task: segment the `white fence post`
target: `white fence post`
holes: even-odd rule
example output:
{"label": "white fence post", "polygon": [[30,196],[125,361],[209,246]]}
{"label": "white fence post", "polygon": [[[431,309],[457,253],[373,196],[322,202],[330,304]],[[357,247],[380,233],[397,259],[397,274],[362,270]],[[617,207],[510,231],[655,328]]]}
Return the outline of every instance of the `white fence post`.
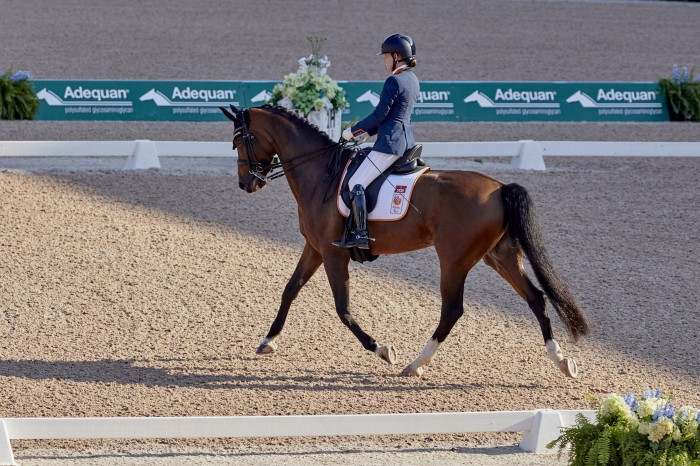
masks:
{"label": "white fence post", "polygon": [[8,433],[4,421],[0,419],[0,465],[16,465],[14,458],[12,450]]}
{"label": "white fence post", "polygon": [[552,451],[545,446],[550,442],[555,439],[560,435],[561,428],[565,426],[559,411],[550,410],[541,410],[536,412],[534,417],[532,426],[529,431],[525,431],[520,444],[520,448],[525,451],[540,454],[552,453]]}
{"label": "white fence post", "polygon": [[150,140],[136,140],[134,150],[127,160],[123,170],[130,170],[158,168],[161,167],[157,152],[155,143]]}
{"label": "white fence post", "polygon": [[542,152],[543,152],[540,143],[532,140],[522,140],[519,152],[517,156],[513,158],[510,164],[510,168],[521,169],[542,170],[546,170]]}

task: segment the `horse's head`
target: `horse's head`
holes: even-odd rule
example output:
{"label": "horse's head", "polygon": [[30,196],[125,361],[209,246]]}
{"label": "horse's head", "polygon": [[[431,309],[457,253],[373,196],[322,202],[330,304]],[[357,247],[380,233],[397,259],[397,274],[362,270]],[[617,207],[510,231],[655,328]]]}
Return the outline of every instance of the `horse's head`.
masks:
{"label": "horse's head", "polygon": [[271,169],[275,152],[270,143],[254,133],[250,126],[250,109],[240,109],[230,104],[230,110],[220,107],[222,111],[234,124],[234,130],[232,139],[233,147],[238,153],[238,167],[239,187],[249,193],[255,192],[267,184],[267,175]]}

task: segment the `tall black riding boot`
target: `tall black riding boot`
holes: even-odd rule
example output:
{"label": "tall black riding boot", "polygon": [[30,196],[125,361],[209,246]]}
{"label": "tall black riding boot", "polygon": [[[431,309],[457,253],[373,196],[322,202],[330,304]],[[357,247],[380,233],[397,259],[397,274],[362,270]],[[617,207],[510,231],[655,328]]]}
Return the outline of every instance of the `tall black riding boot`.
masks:
{"label": "tall black riding boot", "polygon": [[352,212],[354,220],[354,228],[345,240],[345,247],[356,247],[360,249],[369,249],[369,239],[367,229],[367,211],[364,187],[358,183],[352,190],[353,195],[352,204]]}
{"label": "tall black riding boot", "polygon": [[333,241],[333,245],[344,248],[356,247],[362,249],[369,249],[369,239],[367,235],[367,218],[365,194],[362,185],[358,184],[351,191],[352,216],[351,218],[352,228],[348,231],[343,240]]}

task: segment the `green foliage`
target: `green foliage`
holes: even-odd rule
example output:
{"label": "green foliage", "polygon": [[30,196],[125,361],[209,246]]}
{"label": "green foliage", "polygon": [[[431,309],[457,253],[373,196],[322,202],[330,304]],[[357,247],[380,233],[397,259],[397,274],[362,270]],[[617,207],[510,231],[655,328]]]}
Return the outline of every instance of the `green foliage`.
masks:
{"label": "green foliage", "polygon": [[687,67],[683,67],[679,69],[678,65],[674,65],[671,78],[663,78],[658,81],[660,88],[666,97],[671,120],[678,121],[700,121],[700,80],[694,79],[694,70],[689,71]]}
{"label": "green foliage", "polygon": [[31,83],[31,74],[25,71],[19,71],[14,74],[11,69],[0,75],[0,119],[12,120],[21,119],[26,119],[30,120],[34,119],[39,107],[39,102]]}
{"label": "green foliage", "polygon": [[655,392],[646,391],[642,398],[638,399],[631,393],[624,397],[612,394],[606,397],[599,406],[595,422],[590,422],[583,414],[578,415],[574,426],[562,429],[562,434],[548,445],[548,448],[558,448],[561,452],[569,446],[569,466],[612,466],[623,465],[646,466],[700,466],[700,416],[697,409],[688,406],[676,409],[670,395],[662,395],[659,390]]}
{"label": "green foliage", "polygon": [[328,58],[320,55],[321,48],[326,39],[312,36],[307,38],[310,44],[312,52],[308,57],[300,58],[299,63],[300,67],[298,71],[285,76],[283,82],[274,87],[272,94],[267,103],[283,106],[291,110],[298,110],[306,116],[312,111],[328,110],[333,111],[342,110],[347,104],[345,93],[332,78],[325,73],[330,65]]}

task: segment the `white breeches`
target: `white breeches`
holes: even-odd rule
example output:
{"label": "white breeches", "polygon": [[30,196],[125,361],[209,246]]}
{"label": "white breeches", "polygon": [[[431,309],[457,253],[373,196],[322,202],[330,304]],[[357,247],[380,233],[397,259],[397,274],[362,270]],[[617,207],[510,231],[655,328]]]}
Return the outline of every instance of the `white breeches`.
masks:
{"label": "white breeches", "polygon": [[388,154],[372,150],[358,168],[356,172],[352,176],[349,181],[348,186],[351,190],[357,184],[361,185],[365,188],[381,174],[385,170],[401,157],[397,155]]}

